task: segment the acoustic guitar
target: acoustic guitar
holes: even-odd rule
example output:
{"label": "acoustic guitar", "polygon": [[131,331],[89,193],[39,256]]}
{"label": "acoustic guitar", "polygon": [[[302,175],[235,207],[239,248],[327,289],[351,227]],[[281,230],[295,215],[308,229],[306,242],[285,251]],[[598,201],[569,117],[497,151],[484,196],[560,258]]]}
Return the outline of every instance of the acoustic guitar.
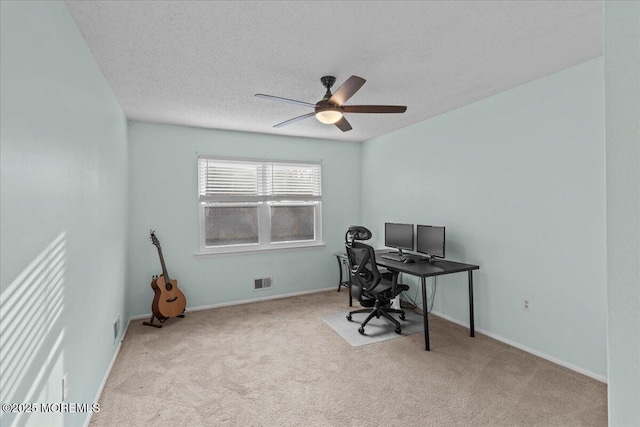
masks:
{"label": "acoustic guitar", "polygon": [[152,305],[152,312],[155,317],[162,321],[168,318],[176,317],[182,315],[186,306],[186,299],[182,291],[178,288],[176,279],[171,279],[167,271],[160,243],[152,229],[150,233],[153,245],[157,247],[158,252],[162,269],[162,275],[153,278],[151,286],[155,293]]}

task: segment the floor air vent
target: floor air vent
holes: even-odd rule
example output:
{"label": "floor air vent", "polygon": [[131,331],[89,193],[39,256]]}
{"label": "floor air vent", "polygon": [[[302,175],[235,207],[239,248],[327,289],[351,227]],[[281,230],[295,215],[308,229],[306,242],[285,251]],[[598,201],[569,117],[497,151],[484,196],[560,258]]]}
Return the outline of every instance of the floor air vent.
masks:
{"label": "floor air vent", "polygon": [[266,277],[268,278],[263,278],[255,279],[254,282],[254,290],[266,289],[271,288],[272,280],[270,277]]}

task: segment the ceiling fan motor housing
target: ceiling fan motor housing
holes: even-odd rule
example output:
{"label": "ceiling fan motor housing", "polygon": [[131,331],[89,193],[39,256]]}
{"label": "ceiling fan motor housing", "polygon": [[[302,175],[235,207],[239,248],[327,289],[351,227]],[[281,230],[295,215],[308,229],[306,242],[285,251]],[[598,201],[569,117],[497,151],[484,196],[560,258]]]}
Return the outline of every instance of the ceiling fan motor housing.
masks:
{"label": "ceiling fan motor housing", "polygon": [[315,105],[315,113],[326,111],[337,111],[343,114],[342,108],[334,104],[328,102],[332,95],[330,89],[337,79],[333,76],[323,76],[321,79],[322,84],[328,89],[322,100],[318,101]]}
{"label": "ceiling fan motor housing", "polygon": [[318,101],[315,105],[315,111],[316,113],[329,110],[334,111],[338,111],[342,113],[343,111],[342,107],[329,103],[327,99],[325,99]]}

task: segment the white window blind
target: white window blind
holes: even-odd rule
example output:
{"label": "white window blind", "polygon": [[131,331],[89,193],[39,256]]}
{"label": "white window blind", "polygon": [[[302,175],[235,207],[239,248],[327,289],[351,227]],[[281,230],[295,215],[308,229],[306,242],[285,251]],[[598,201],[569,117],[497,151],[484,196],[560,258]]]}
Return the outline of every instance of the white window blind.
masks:
{"label": "white window blind", "polygon": [[233,160],[205,157],[198,157],[198,171],[199,197],[201,202],[245,202],[303,200],[309,201],[321,199],[321,163],[298,163],[244,160]]}

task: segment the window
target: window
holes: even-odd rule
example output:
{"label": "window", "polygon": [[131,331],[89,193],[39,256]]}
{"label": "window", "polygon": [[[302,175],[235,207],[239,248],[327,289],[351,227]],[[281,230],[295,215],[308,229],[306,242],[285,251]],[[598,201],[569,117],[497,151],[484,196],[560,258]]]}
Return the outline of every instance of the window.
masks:
{"label": "window", "polygon": [[311,246],[322,244],[321,225],[321,163],[311,163],[232,159],[198,156],[198,183],[200,218],[200,252],[205,253],[215,253]]}

